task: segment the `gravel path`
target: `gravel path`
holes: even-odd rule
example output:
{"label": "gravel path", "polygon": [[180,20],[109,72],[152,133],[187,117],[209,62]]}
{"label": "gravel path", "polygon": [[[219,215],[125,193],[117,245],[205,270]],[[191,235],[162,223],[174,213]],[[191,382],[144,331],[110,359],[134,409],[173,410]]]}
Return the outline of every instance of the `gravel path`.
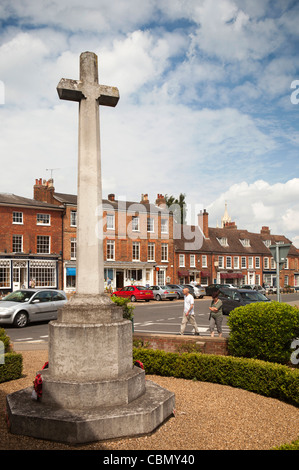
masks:
{"label": "gravel path", "polygon": [[299,433],[299,409],[274,399],[264,397],[242,390],[222,385],[156,376],[148,376],[147,378],[174,392],[176,396],[176,409],[175,416],[166,421],[160,428],[150,435],[141,437],[91,443],[87,445],[74,446],[10,434],[7,429],[4,415],[5,395],[32,385],[37,370],[40,370],[47,359],[47,351],[23,351],[24,377],[18,380],[0,384],[0,450],[109,450],[245,450],[267,450],[279,445],[298,439]]}

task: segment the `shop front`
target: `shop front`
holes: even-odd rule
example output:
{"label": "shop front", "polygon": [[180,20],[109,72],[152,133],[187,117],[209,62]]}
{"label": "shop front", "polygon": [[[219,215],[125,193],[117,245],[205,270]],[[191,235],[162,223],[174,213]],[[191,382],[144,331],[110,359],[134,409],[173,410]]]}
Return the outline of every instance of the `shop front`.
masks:
{"label": "shop front", "polygon": [[244,282],[244,278],[247,276],[241,273],[243,272],[221,272],[220,275],[220,284],[231,284],[237,287],[240,287]]}
{"label": "shop front", "polygon": [[15,257],[9,256],[0,258],[0,292],[2,296],[12,291],[24,288],[28,288],[32,287],[41,288],[45,287],[56,288],[58,287],[58,257],[53,257],[44,259],[36,256],[32,257],[18,255]]}
{"label": "shop front", "polygon": [[[158,268],[151,263],[118,262],[104,261],[104,287],[105,291],[110,292],[128,285],[138,285],[149,286],[158,283],[165,284],[166,280],[166,267],[162,267]],[[76,285],[76,265],[71,262],[65,263],[64,276],[64,284],[66,293],[75,291]]]}

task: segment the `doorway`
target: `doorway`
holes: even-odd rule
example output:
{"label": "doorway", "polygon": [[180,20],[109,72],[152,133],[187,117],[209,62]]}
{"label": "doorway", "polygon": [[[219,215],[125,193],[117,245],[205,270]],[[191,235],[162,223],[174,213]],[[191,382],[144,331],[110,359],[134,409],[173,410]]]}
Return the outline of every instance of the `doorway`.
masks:
{"label": "doorway", "polygon": [[124,286],[124,271],[116,271],[116,289],[121,288]]}
{"label": "doorway", "polygon": [[14,266],[13,269],[13,290],[18,290],[22,288],[26,288],[28,287],[27,282],[27,267]]}

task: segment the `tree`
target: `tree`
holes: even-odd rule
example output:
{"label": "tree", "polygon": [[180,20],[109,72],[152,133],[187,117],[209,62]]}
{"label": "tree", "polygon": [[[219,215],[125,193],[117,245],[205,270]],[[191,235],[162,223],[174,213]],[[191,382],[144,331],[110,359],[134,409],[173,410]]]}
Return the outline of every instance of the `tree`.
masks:
{"label": "tree", "polygon": [[171,208],[176,223],[182,224],[186,224],[186,204],[185,199],[186,195],[181,193],[180,194],[178,198],[176,198],[172,196],[165,195],[165,199],[167,207]]}

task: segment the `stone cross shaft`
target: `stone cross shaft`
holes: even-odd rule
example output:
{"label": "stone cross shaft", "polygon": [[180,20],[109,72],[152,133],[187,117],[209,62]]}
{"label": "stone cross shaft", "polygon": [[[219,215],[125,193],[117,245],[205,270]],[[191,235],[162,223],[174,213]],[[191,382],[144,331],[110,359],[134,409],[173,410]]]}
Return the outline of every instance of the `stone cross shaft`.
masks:
{"label": "stone cross shaft", "polygon": [[102,193],[99,112],[99,105],[115,107],[119,99],[119,93],[117,88],[98,84],[98,66],[97,55],[91,52],[85,52],[80,55],[80,80],[61,79],[57,87],[58,94],[61,99],[79,102],[78,178],[77,224],[76,281],[76,293],[95,295],[104,293],[103,229],[102,224]]}

